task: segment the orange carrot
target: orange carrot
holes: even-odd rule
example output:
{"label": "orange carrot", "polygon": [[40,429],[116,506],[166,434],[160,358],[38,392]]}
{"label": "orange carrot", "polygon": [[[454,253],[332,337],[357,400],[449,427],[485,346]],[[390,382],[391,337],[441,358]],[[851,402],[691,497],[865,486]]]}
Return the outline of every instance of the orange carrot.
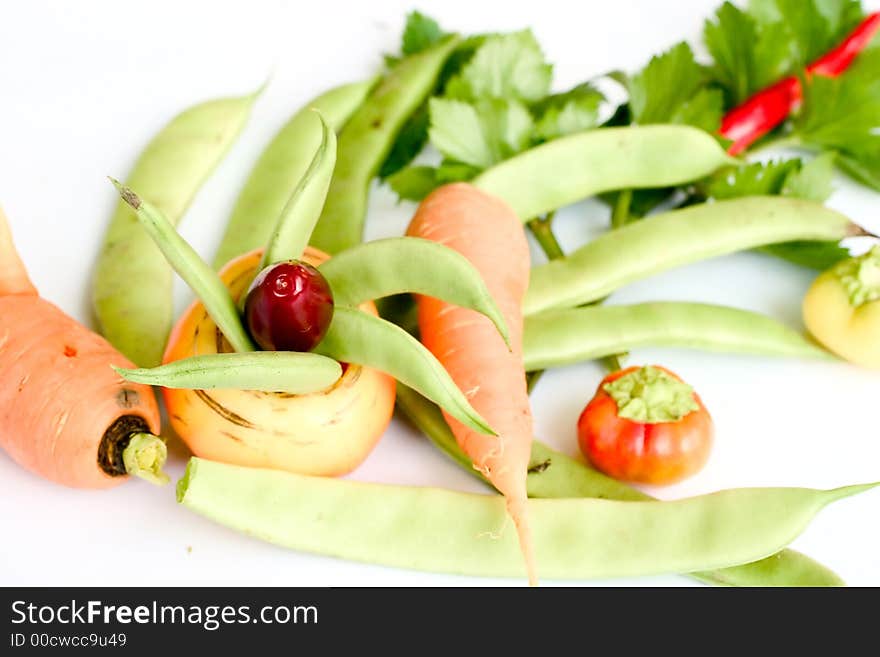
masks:
{"label": "orange carrot", "polygon": [[160,420],[155,397],[151,387],[126,383],[111,369],[111,365],[129,367],[133,366],[105,340],[38,296],[14,247],[5,215],[0,210],[0,446],[18,463],[34,473],[61,484],[84,488],[105,488],[121,482],[128,471],[156,480],[164,458],[164,444],[150,434],[159,430]]}
{"label": "orange carrot", "polygon": [[418,299],[418,320],[422,341],[443,365],[474,407],[498,433],[498,437],[481,434],[466,427],[450,416],[444,414],[459,444],[475,465],[506,498],[508,511],[516,525],[531,584],[536,584],[535,560],[526,509],[526,480],[532,440],[532,420],[522,356],[523,317],[521,306],[529,282],[530,262],[529,248],[518,216],[506,203],[467,184],[454,184],[438,188],[423,201],[409,227],[408,234],[435,241],[460,252],[478,269],[505,319],[510,335],[510,350],[490,320],[478,313],[428,297]]}

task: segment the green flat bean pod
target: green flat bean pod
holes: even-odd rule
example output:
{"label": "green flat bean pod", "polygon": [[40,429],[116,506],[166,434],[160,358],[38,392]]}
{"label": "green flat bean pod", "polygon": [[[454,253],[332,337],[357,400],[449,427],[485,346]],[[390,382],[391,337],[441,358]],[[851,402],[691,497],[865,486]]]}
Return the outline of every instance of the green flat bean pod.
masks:
{"label": "green flat bean pod", "polygon": [[361,242],[370,185],[392,148],[397,135],[408,119],[422,104],[434,89],[445,62],[460,41],[457,36],[449,36],[433,47],[408,57],[397,63],[352,117],[339,136],[339,147],[336,168],[324,209],[311,240],[312,245],[330,254],[334,254]]}
{"label": "green flat bean pod", "polygon": [[524,303],[524,313],[531,314],[552,308],[572,307],[601,299],[624,285],[672,268],[714,257],[769,244],[799,240],[837,240],[864,232],[845,216],[818,203],[791,198],[754,196],[697,205],[656,215],[606,233],[567,256],[533,268],[529,288]]}
{"label": "green flat bean pod", "polygon": [[137,220],[143,228],[146,235],[153,241],[169,264],[191,288],[202,302],[209,315],[232,346],[238,352],[250,352],[256,349],[244,327],[235,304],[227,288],[218,276],[177,232],[171,223],[158,208],[140,198],[136,192],[111,178],[124,202],[133,209]]}
{"label": "green flat bean pod", "polygon": [[324,390],[333,385],[342,376],[342,368],[337,361],[314,353],[298,352],[276,352],[262,351],[249,353],[226,353],[199,355],[151,368],[126,369],[114,368],[125,380],[159,387],[194,390],[225,389],[248,390],[294,394],[307,394]]}
{"label": "green flat bean pod", "polygon": [[[101,332],[117,349],[139,366],[154,366],[160,363],[173,320],[172,271],[160,252],[140,226],[134,213],[125,202],[120,202],[115,210],[97,261],[93,282],[93,301]],[[177,224],[200,187],[232,144],[249,117],[257,93],[241,97],[209,101],[188,109],[176,117],[157,134],[141,154],[126,182],[151,199],[173,225]]]}
{"label": "green flat bean pod", "polygon": [[526,221],[600,193],[623,189],[664,187],[678,185],[705,177],[722,166],[738,162],[727,154],[715,138],[706,132],[689,126],[669,125],[650,125],[596,129],[553,140],[524,152],[486,170],[473,180],[474,185],[505,200],[522,220]]}
{"label": "green flat bean pod", "polygon": [[309,166],[296,186],[284,207],[264,251],[260,269],[272,264],[286,260],[300,258],[306,246],[323,207],[332,176],[336,158],[336,136],[321,115],[316,113],[314,127],[321,135],[320,143]]}
{"label": "green flat bean pod", "polygon": [[[528,495],[535,498],[571,498],[584,497],[626,501],[644,501],[652,498],[641,491],[592,469],[587,465],[534,440],[527,479]],[[845,583],[829,569],[799,552],[789,549],[784,549],[771,556],[743,565],[708,571],[690,573],[691,577],[710,584],[732,586],[841,586]],[[489,484],[472,466],[471,461],[459,446],[437,406],[406,386],[397,385],[397,407],[442,451],[467,472]]]}
{"label": "green flat bean pod", "polygon": [[309,102],[301,109],[281,128],[260,156],[240,193],[213,262],[214,268],[219,269],[233,258],[265,245],[293,190],[302,178],[321,142],[321,135],[314,130],[314,109],[320,113],[334,132],[338,133],[361,104],[375,85],[377,78],[348,84],[330,90]]}
{"label": "green flat bean pod", "polygon": [[325,336],[314,351],[340,361],[384,371],[438,404],[457,419],[479,432],[495,435],[494,431],[471,405],[443,367],[424,346],[404,330],[389,322],[356,309],[336,306],[331,324]]}
{"label": "green flat bean pod", "polygon": [[831,359],[831,355],[794,330],[771,318],[757,313],[712,304],[660,302],[621,306],[592,306],[546,311],[529,316],[525,322],[523,349],[526,371],[533,371],[595,359],[647,346],[678,347],[716,352],[802,358]]}
{"label": "green flat bean pod", "polygon": [[476,268],[461,253],[433,241],[414,237],[402,237],[377,240],[349,248],[321,264],[319,268],[330,283],[337,303],[354,307],[366,301],[408,292],[430,296],[482,313],[490,319],[507,343],[508,333],[504,319]]}
{"label": "green flat bean pod", "polygon": [[[261,539],[293,549],[369,563],[428,571],[477,576],[523,577],[525,573],[516,533],[509,525],[504,497],[464,493],[437,488],[396,486],[314,477],[222,464],[193,458],[177,488],[180,504],[215,521]],[[692,572],[752,562],[771,555],[797,537],[819,510],[832,502],[873,488],[874,483],[825,491],[801,488],[769,488],[737,489],[671,502],[645,501],[622,502],[596,499],[533,499],[527,502],[540,576],[553,579],[582,579]]]}

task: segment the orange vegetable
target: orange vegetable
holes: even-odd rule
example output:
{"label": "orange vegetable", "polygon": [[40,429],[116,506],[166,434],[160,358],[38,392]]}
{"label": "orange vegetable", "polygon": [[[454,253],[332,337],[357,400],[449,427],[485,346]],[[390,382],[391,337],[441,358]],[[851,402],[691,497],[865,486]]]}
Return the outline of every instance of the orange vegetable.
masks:
{"label": "orange vegetable", "polygon": [[[198,457],[240,465],[280,469],[303,474],[334,476],[348,473],[363,461],[381,437],[392,416],[395,393],[395,380],[385,373],[349,364],[340,380],[325,392],[301,395],[234,390],[204,391],[166,388],[162,390],[171,423],[177,433]],[[198,300],[182,315],[171,334],[163,361],[167,363],[191,356],[232,351]],[[219,273],[235,299],[245,292],[257,272],[262,252],[258,250],[233,259]],[[328,255],[308,247],[302,259],[316,266],[327,259]],[[367,303],[360,308],[376,316],[375,304]]]}
{"label": "orange vegetable", "polygon": [[526,480],[532,440],[532,420],[522,356],[523,317],[521,306],[529,281],[530,256],[521,221],[506,203],[467,184],[452,184],[437,189],[422,202],[408,229],[408,234],[435,241],[460,252],[478,269],[506,321],[511,345],[510,350],[491,321],[479,313],[427,297],[418,298],[418,320],[422,341],[446,369],[474,407],[499,435],[493,436],[478,433],[443,413],[459,444],[475,465],[507,499],[508,512],[516,525],[531,584],[536,582],[535,559],[526,508]]}
{"label": "orange vegetable", "polygon": [[685,478],[699,471],[708,459],[712,447],[714,429],[711,417],[697,394],[675,374],[661,366],[627,368],[608,375],[601,383],[593,399],[587,404],[578,421],[578,434],[581,451],[594,466],[607,475],[623,480],[652,484],[669,484]]}
{"label": "orange vegetable", "polygon": [[[32,472],[60,484],[83,488],[105,488],[121,483],[132,466],[127,467],[122,455],[137,434],[150,434],[159,431],[160,421],[156,401],[151,387],[124,382],[110,366],[132,367],[131,363],[101,337],[84,327],[52,304],[39,297],[14,247],[5,216],[0,210],[0,374],[0,444],[13,460]],[[143,436],[134,457],[147,459],[139,464],[154,473],[153,479],[164,461],[164,444],[152,436]]]}

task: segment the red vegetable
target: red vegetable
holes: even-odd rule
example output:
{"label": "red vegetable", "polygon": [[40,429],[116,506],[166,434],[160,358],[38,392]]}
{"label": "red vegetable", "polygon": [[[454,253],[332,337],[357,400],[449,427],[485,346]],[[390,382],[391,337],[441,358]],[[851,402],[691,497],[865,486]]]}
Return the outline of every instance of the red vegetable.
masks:
{"label": "red vegetable", "polygon": [[597,469],[617,479],[653,484],[673,483],[697,472],[705,465],[711,450],[714,431],[712,419],[698,395],[674,373],[657,366],[629,367],[611,374],[602,381],[593,399],[587,404],[578,421],[578,434],[580,450]]}
{"label": "red vegetable", "polygon": [[[759,92],[727,113],[722,120],[720,134],[733,142],[728,149],[729,154],[735,155],[746,149],[755,141],[779,125],[799,103],[802,97],[801,83],[797,77],[790,76]],[[880,11],[867,16],[849,36],[838,46],[808,66],[807,73],[830,77],[836,77],[845,71],[860,52],[866,47],[880,27]]]}

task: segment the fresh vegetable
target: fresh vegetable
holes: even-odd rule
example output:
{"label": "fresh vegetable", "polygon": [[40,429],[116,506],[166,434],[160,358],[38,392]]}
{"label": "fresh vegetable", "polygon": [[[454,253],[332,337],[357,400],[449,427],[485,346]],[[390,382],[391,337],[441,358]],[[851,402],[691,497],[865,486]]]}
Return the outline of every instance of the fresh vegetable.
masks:
{"label": "fresh vegetable", "polygon": [[294,395],[301,395],[321,391],[329,388],[338,381],[342,374],[342,367],[333,359],[310,353],[262,351],[243,354],[232,353],[210,354],[190,357],[153,368],[141,369],[114,368],[126,380],[162,387],[193,390],[230,389],[253,391],[267,390]]}
{"label": "fresh vegetable", "polygon": [[523,318],[520,306],[527,287],[530,259],[528,246],[518,218],[505,203],[467,184],[455,184],[435,190],[420,206],[408,228],[407,234],[439,242],[461,253],[476,267],[505,319],[510,341],[505,342],[489,319],[474,312],[432,297],[420,297],[418,301],[418,322],[422,341],[444,366],[460,389],[465,391],[474,408],[484,415],[498,435],[487,437],[447,415],[447,419],[458,441],[473,463],[506,498],[508,511],[517,528],[530,582],[537,582],[536,560],[525,502],[527,497],[525,481],[532,437],[531,414],[522,359]]}
{"label": "fresh vegetable", "polygon": [[[609,477],[570,457],[534,439],[527,483],[529,496],[535,498],[571,498],[584,497],[624,501],[642,501],[653,499],[639,490]],[[806,556],[791,549],[784,549],[769,557],[744,565],[709,571],[688,573],[694,578],[705,583],[728,586],[843,586],[843,582],[835,573]],[[438,408],[416,392],[404,386],[397,386],[397,407],[442,451],[467,472],[485,481],[461,449]]]}
{"label": "fresh vegetable", "polygon": [[87,329],[37,294],[16,251],[5,215],[0,209],[0,366],[5,384],[0,387],[0,445],[21,467],[56,483],[79,488],[105,488],[121,483],[129,473],[159,484],[168,480],[161,471],[166,455],[165,443],[155,435],[161,423],[155,398],[149,386],[125,383],[113,371],[110,365],[131,366],[130,362],[104,339]]}
{"label": "fresh vegetable", "polygon": [[339,136],[339,156],[325,207],[312,236],[311,245],[333,255],[361,241],[370,184],[391,151],[396,137],[407,120],[419,107],[434,89],[444,64],[459,42],[457,37],[449,35],[428,49],[412,55],[398,62],[346,124]]}
{"label": "fresh vegetable", "polygon": [[377,81],[373,79],[343,85],[332,89],[312,100],[301,109],[282,127],[259,157],[239,195],[213,262],[215,269],[219,269],[233,258],[265,245],[294,188],[304,176],[322,139],[312,128],[316,111],[324,118],[332,130],[338,133],[362,104]]}
{"label": "fresh vegetable", "polygon": [[246,294],[245,317],[250,335],[262,349],[270,351],[310,351],[324,338],[333,317],[334,301],[330,285],[319,270],[305,262],[290,260],[271,265],[263,269],[252,282]]}
{"label": "fresh vegetable", "polygon": [[[525,572],[514,533],[504,531],[505,503],[499,497],[430,488],[363,483],[239,467],[193,458],[178,486],[178,501],[188,509],[249,535],[292,549],[376,564],[476,576],[517,577]],[[620,502],[596,499],[528,500],[541,571],[548,578],[585,579],[699,571],[752,562],[769,556],[791,542],[821,509],[833,502],[873,488],[874,483],[825,491],[801,488],[771,488],[737,489],[671,502],[642,501]]]}
{"label": "fresh vegetable", "polygon": [[851,362],[870,368],[880,368],[880,247],[876,247],[860,256],[844,260],[818,277],[808,291],[803,302],[803,315],[806,326],[812,335],[827,348]]}
{"label": "fresh vegetable", "polygon": [[791,198],[757,196],[692,206],[656,215],[605,234],[565,257],[534,268],[523,308],[528,315],[551,308],[571,307],[600,299],[622,286],[661,271],[707,258],[765,245],[794,240],[837,240],[864,232],[839,213],[819,204]]}
{"label": "fresh vegetable", "polygon": [[578,441],[581,451],[598,470],[617,479],[652,484],[667,484],[679,481],[698,472],[708,460],[713,440],[714,428],[710,415],[697,394],[673,372],[659,366],[628,367],[605,377],[592,400],[585,407],[578,420]]}
{"label": "fresh vegetable", "polygon": [[[732,154],[738,154],[782,123],[801,101],[803,94],[800,81],[796,76],[790,76],[779,81],[751,97],[743,103],[730,110],[723,118],[720,134],[733,142],[727,150]],[[807,73],[827,77],[836,77],[845,71],[856,57],[870,42],[880,27],[880,11],[867,16],[839,45],[805,68]]]}
{"label": "fresh vegetable", "polygon": [[[141,367],[159,365],[173,319],[172,296],[172,270],[138,221],[128,203],[120,201],[107,231],[93,280],[93,300],[102,334],[128,358]],[[157,134],[141,154],[128,179],[128,184],[155,201],[157,207],[175,224],[180,220],[199,188],[229,148],[247,120],[258,93],[241,97],[211,101],[191,107],[176,117]]]}
{"label": "fresh vegetable", "polygon": [[[191,390],[184,387],[167,387],[162,390],[171,426],[194,453],[205,458],[231,463],[329,476],[345,474],[360,464],[373,448],[386,428],[393,412],[395,382],[392,376],[376,370],[349,364],[339,380],[329,388],[312,394],[280,394],[268,391],[256,392],[233,388],[235,374],[229,373],[230,385],[219,384],[215,390]],[[170,364],[185,363],[193,357],[203,357],[228,351],[228,344],[200,301],[196,301],[179,319],[170,338],[164,362]],[[247,289],[262,259],[259,251],[236,258],[219,272],[232,298],[236,298]],[[326,256],[310,248],[302,255],[305,261],[316,264]],[[368,302],[360,307],[363,312],[376,313],[373,304]],[[273,380],[266,378],[265,384],[271,391]]]}
{"label": "fresh vegetable", "polygon": [[523,344],[525,369],[530,371],[562,366],[624,352],[640,347],[651,346],[683,347],[708,351],[802,358],[828,358],[829,354],[795,331],[772,319],[760,314],[728,307],[695,303],[655,302],[623,306],[619,305],[593,306],[545,311],[526,317]]}

